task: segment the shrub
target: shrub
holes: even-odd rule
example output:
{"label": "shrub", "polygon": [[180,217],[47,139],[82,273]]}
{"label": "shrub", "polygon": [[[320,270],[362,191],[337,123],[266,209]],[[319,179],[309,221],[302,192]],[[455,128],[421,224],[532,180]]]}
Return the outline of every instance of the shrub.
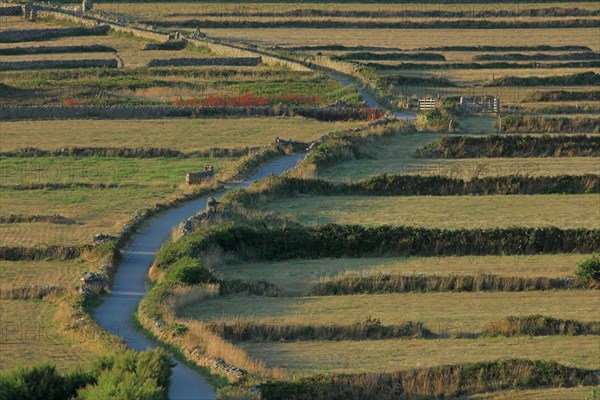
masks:
{"label": "shrub", "polygon": [[216,279],[208,269],[202,266],[199,261],[190,257],[183,257],[176,262],[167,277],[167,282],[176,282],[188,285],[193,285],[205,283],[215,283]]}
{"label": "shrub", "polygon": [[92,374],[77,372],[64,376],[58,373],[55,367],[50,365],[45,364],[37,366],[20,368],[0,375],[0,394],[3,399],[20,400],[60,400],[69,398],[75,395],[77,389],[95,382],[95,378]]}
{"label": "shrub", "polygon": [[577,265],[575,273],[578,278],[583,282],[587,284],[596,284],[600,283],[600,255],[594,254],[592,257],[582,261]]}

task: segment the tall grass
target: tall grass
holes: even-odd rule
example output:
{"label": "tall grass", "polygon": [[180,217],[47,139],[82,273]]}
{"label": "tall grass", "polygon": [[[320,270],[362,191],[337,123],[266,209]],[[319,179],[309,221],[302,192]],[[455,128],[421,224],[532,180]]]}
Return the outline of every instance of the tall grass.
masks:
{"label": "tall grass", "polygon": [[519,335],[543,336],[550,335],[580,335],[589,334],[600,335],[600,322],[583,322],[572,320],[559,319],[547,316],[539,315],[531,315],[529,316],[509,316],[496,321],[492,321],[484,326],[484,335],[493,337],[496,336],[503,336],[507,337]]}
{"label": "tall grass", "polygon": [[371,373],[343,375],[317,376],[290,381],[268,382],[261,385],[263,399],[268,400],[283,399],[294,400],[318,398],[322,400],[345,399],[369,399],[388,400],[406,397],[411,398],[431,398],[450,397],[493,390],[571,386],[578,385],[595,385],[599,379],[592,371],[569,367],[554,362],[517,359],[508,359],[489,362],[440,366],[385,374]]}
{"label": "tall grass", "polygon": [[286,341],[309,340],[373,340],[397,338],[411,338],[428,336],[432,334],[419,322],[407,322],[401,325],[391,326],[382,325],[380,320],[368,317],[365,321],[350,325],[306,325],[288,324],[284,325],[278,324],[258,324],[243,318],[218,322],[213,322],[206,324],[210,330],[227,340],[238,341]]}
{"label": "tall grass", "polygon": [[322,295],[320,296],[383,293],[423,292],[438,292],[455,291],[459,292],[498,291],[505,291],[509,292],[539,290],[566,289],[584,287],[581,283],[574,278],[518,277],[503,276],[487,274],[473,275],[432,275],[416,274],[408,275],[343,273],[339,275],[323,277],[311,288],[310,295]]}

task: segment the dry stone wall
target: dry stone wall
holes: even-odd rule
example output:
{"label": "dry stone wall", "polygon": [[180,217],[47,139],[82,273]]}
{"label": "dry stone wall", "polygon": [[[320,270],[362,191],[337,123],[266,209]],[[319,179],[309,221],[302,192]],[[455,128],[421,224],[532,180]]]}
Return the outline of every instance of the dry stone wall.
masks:
{"label": "dry stone wall", "polygon": [[254,66],[259,65],[262,61],[261,57],[239,57],[235,58],[184,58],[162,59],[153,59],[149,61],[148,66],[152,67],[179,66],[179,67],[194,66]]}
{"label": "dry stone wall", "polygon": [[116,59],[78,59],[76,60],[42,60],[18,61],[0,62],[0,71],[26,70],[41,69],[61,69],[84,68],[118,68],[118,63]]}
{"label": "dry stone wall", "polygon": [[98,25],[100,26],[88,27],[62,28],[34,29],[20,30],[9,30],[0,32],[0,43],[8,43],[32,41],[67,36],[83,36],[106,35],[111,28],[107,25]]}

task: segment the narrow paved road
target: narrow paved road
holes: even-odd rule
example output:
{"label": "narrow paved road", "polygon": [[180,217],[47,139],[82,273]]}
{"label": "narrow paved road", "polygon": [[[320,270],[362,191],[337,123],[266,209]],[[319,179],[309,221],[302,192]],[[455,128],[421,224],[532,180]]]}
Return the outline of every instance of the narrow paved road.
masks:
{"label": "narrow paved road", "polygon": [[[116,274],[113,289],[106,301],[95,311],[94,319],[108,332],[122,337],[130,348],[140,351],[155,347],[156,346],[135,330],[131,323],[131,316],[136,310],[139,303],[147,292],[145,278],[157,252],[161,246],[170,237],[171,229],[181,221],[195,214],[206,207],[207,198],[202,198],[167,212],[152,221],[151,225],[142,231],[125,251],[123,259]],[[178,362],[173,370],[172,381],[169,394],[171,400],[215,400],[215,393],[211,386],[206,383],[202,377],[185,365]],[[256,180],[266,177],[270,174],[279,175],[295,166],[304,154],[283,157],[262,167],[258,172],[242,183],[237,185],[229,190],[246,187]],[[225,192],[213,197],[221,197]]]}
{"label": "narrow paved road", "polygon": [[[365,91],[359,87],[349,79],[342,76],[334,73],[330,73],[331,77],[346,86],[350,85],[354,86],[357,91],[361,96],[364,101],[366,101],[369,107],[381,108],[381,105],[371,96]],[[392,112],[398,119],[404,120],[408,122],[412,122],[416,118],[416,114],[412,113],[406,113]]]}

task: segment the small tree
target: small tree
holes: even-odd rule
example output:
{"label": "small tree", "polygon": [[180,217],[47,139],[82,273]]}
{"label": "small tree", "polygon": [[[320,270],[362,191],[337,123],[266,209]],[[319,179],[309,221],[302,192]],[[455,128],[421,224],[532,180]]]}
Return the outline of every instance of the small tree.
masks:
{"label": "small tree", "polygon": [[590,258],[586,259],[582,261],[577,265],[575,273],[578,278],[585,284],[594,283],[600,283],[600,255],[595,254]]}

